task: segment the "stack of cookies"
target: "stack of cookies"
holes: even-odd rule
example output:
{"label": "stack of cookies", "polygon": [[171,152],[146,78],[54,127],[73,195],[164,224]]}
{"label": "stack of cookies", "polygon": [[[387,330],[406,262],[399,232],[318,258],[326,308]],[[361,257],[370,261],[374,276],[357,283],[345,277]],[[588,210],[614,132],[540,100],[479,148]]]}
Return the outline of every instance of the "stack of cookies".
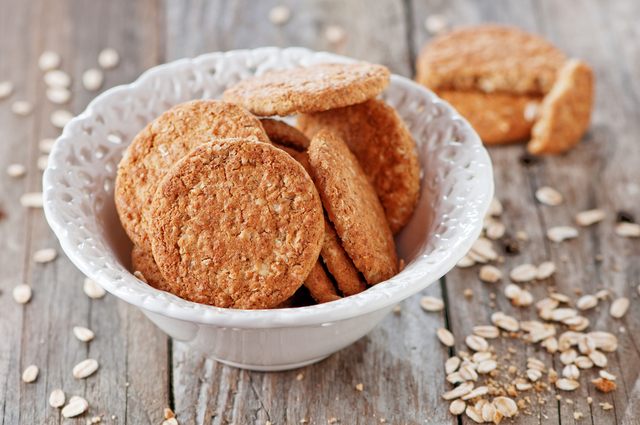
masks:
{"label": "stack of cookies", "polygon": [[[410,219],[419,196],[419,168],[413,139],[396,110],[375,97],[389,85],[390,75],[388,68],[363,62],[354,64],[324,64],[267,74],[242,81],[224,91],[224,101],[198,100],[178,105],[157,118],[135,137],[119,166],[115,192],[116,205],[123,227],[133,242],[132,265],[136,276],[153,287],[194,302],[227,308],[262,309],[294,306],[304,290],[319,304],[359,293],[398,274],[399,268],[393,237]],[[265,117],[297,115],[297,129],[279,120]]]}
{"label": "stack of cookies", "polygon": [[587,64],[577,59],[566,59],[565,54],[543,38],[512,27],[489,24],[479,26],[459,28],[439,36],[426,45],[417,60],[417,82],[431,89],[455,108],[468,120],[485,144],[500,144],[531,139],[526,149],[532,154],[555,154],[563,152],[578,144],[589,124],[593,100],[593,77],[591,69]]}

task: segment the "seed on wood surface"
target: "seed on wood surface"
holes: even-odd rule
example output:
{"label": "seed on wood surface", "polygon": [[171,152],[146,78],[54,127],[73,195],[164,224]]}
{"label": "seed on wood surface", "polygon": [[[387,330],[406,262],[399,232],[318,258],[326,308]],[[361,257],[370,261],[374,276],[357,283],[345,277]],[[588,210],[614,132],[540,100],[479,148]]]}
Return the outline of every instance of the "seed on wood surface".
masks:
{"label": "seed on wood surface", "polygon": [[296,380],[298,381],[302,381],[300,380],[304,379],[304,375],[301,373],[300,373],[296,376]]}
{"label": "seed on wood surface", "polygon": [[574,420],[578,420],[582,418],[584,415],[580,412],[577,411],[573,412],[573,414]]}
{"label": "seed on wood surface", "polygon": [[37,166],[39,170],[44,171],[47,167],[48,165],[49,155],[43,155],[39,157],[37,161]]}
{"label": "seed on wood surface", "polygon": [[588,334],[594,341],[596,345],[596,348],[602,349],[603,351],[612,352],[616,350],[618,346],[618,341],[616,336],[608,332],[600,331],[595,331],[593,332],[589,332]]}
{"label": "seed on wood surface", "polygon": [[530,369],[534,369],[540,371],[541,373],[545,373],[546,372],[546,368],[544,364],[541,360],[531,357],[527,359],[527,368]]}
{"label": "seed on wood surface", "polygon": [[481,415],[482,414],[477,413],[474,406],[467,406],[465,412],[466,415],[475,422],[478,423],[484,423],[484,421]]}
{"label": "seed on wood surface", "polygon": [[483,256],[472,250],[470,250],[467,254],[467,256],[473,260],[476,263],[484,264],[490,261],[490,260]]}
{"label": "seed on wood surface", "polygon": [[456,265],[457,267],[464,268],[470,267],[476,264],[475,260],[466,254],[465,256],[460,259]]}
{"label": "seed on wood surface", "polygon": [[427,17],[424,22],[425,29],[431,34],[434,35],[440,34],[447,31],[449,24],[448,19],[444,15],[438,14],[434,14]]}
{"label": "seed on wood surface", "polygon": [[524,321],[520,322],[520,328],[526,332],[532,332],[541,330],[545,328],[545,324],[541,322],[533,320],[534,321]]}
{"label": "seed on wood surface", "polygon": [[21,304],[25,304],[31,300],[32,294],[31,287],[25,284],[20,284],[13,289],[12,294],[13,297],[16,302]]}
{"label": "seed on wood surface", "polygon": [[73,330],[74,334],[78,340],[85,342],[91,341],[94,337],[94,333],[89,329],[84,327],[77,326],[73,328]]}
{"label": "seed on wood surface", "polygon": [[596,349],[595,342],[588,334],[586,334],[581,336],[579,340],[578,345],[579,351],[583,354],[587,354],[587,355],[592,352]]}
{"label": "seed on wood surface", "polygon": [[446,380],[450,383],[454,385],[458,383],[464,382],[467,380],[459,373],[461,372],[454,372],[452,373],[451,373],[446,376]]}
{"label": "seed on wood surface", "polygon": [[608,360],[606,356],[601,352],[597,350],[594,350],[594,351],[588,354],[589,359],[597,366],[602,368],[607,367],[608,363]]}
{"label": "seed on wood surface", "polygon": [[73,376],[79,379],[85,378],[91,375],[97,371],[98,367],[98,362],[94,359],[86,359],[76,365],[73,369]]}
{"label": "seed on wood surface", "polygon": [[556,388],[557,388],[564,391],[572,391],[578,388],[579,388],[580,384],[576,381],[571,379],[561,378],[563,379],[559,379],[555,382]]}
{"label": "seed on wood surface", "polygon": [[562,376],[565,378],[573,380],[578,380],[580,376],[580,372],[577,366],[573,364],[570,364],[565,366],[562,371]]}
{"label": "seed on wood surface", "polygon": [[609,294],[609,291],[605,289],[604,289],[595,293],[594,296],[599,300],[605,299],[608,298]]}
{"label": "seed on wood surface", "polygon": [[535,101],[530,101],[525,105],[524,114],[524,119],[527,121],[531,122],[535,121],[536,118],[539,105],[539,102]]}
{"label": "seed on wood surface", "polygon": [[572,346],[577,345],[580,339],[583,334],[579,332],[567,331],[560,335],[559,340],[559,347],[560,351],[564,351]]}
{"label": "seed on wood surface", "polygon": [[444,302],[440,299],[430,296],[423,296],[420,301],[420,305],[423,310],[430,312],[434,312],[441,311],[444,307]]}
{"label": "seed on wood surface", "polygon": [[326,28],[325,32],[325,36],[328,41],[333,44],[339,44],[343,42],[347,37],[347,33],[345,29],[337,25],[333,25]]}
{"label": "seed on wood surface", "polygon": [[270,22],[275,25],[282,25],[289,21],[291,15],[291,11],[287,6],[283,5],[278,6],[274,7],[270,10],[268,17]]}
{"label": "seed on wood surface", "polygon": [[457,356],[453,356],[448,359],[445,363],[445,373],[448,375],[456,371],[461,363],[461,359]]}
{"label": "seed on wood surface", "polygon": [[528,369],[526,372],[527,377],[533,382],[536,382],[542,375],[542,374],[539,370],[533,369]]}
{"label": "seed on wood surface", "polygon": [[462,292],[463,295],[468,298],[473,295],[473,291],[470,289],[468,288],[463,291]]}
{"label": "seed on wood surface", "polygon": [[479,273],[479,278],[486,282],[494,283],[501,279],[503,275],[501,271],[497,268],[491,265],[485,265],[480,268]]}
{"label": "seed on wood surface", "polygon": [[487,341],[483,338],[479,336],[475,335],[469,335],[465,338],[465,342],[468,347],[475,351],[488,351],[488,345]]}
{"label": "seed on wood surface", "polygon": [[119,55],[115,49],[111,48],[104,48],[99,54],[98,58],[98,62],[101,67],[105,69],[111,69],[117,66],[119,62]]}
{"label": "seed on wood surface", "polygon": [[22,380],[27,383],[31,383],[31,382],[35,381],[38,375],[39,371],[38,367],[35,365],[29,365],[23,372],[22,376]]}
{"label": "seed on wood surface", "polygon": [[[480,237],[472,246],[471,250],[469,254],[477,254],[486,261],[492,261],[497,260],[498,256],[497,252],[493,248],[493,242],[486,238]],[[476,262],[480,262],[476,257],[472,257]]]}
{"label": "seed on wood surface", "polygon": [[519,323],[516,319],[510,316],[506,315],[502,312],[497,312],[492,314],[491,319],[492,323],[496,326],[507,331],[513,332],[517,332],[520,328]]}
{"label": "seed on wood surface", "polygon": [[46,96],[48,100],[55,104],[64,104],[68,102],[71,98],[71,92],[67,88],[59,87],[55,87],[51,88],[48,88],[46,92]]}
{"label": "seed on wood surface", "polygon": [[106,293],[104,289],[92,280],[86,277],[84,281],[83,289],[86,295],[94,299],[98,299],[104,297]]}
{"label": "seed on wood surface", "polygon": [[581,369],[588,369],[592,368],[594,364],[588,357],[584,356],[580,356],[575,359],[573,364],[574,364]]}
{"label": "seed on wood surface", "polygon": [[45,263],[53,261],[57,256],[57,254],[56,250],[52,248],[47,248],[49,249],[44,249],[37,251],[34,253],[32,258],[34,262],[39,263]]}
{"label": "seed on wood surface", "polygon": [[516,282],[527,282],[532,280],[536,278],[537,272],[537,267],[532,264],[522,264],[512,269],[509,275],[512,280]]}
{"label": "seed on wood surface", "polygon": [[441,343],[449,347],[453,346],[455,344],[455,340],[453,335],[451,332],[444,328],[439,328],[437,331],[437,336]]}
{"label": "seed on wood surface", "polygon": [[560,302],[556,299],[552,298],[546,298],[541,300],[536,303],[536,307],[538,310],[547,309],[552,310],[558,307]]}
{"label": "seed on wood surface", "polygon": [[488,338],[491,339],[499,337],[500,333],[499,329],[497,327],[489,325],[484,325],[480,326],[475,326],[473,329],[473,333],[486,339]]}
{"label": "seed on wood surface", "polygon": [[25,166],[21,164],[10,164],[7,168],[6,173],[10,176],[15,178],[22,177],[25,175],[27,170]]}
{"label": "seed on wood surface", "polygon": [[443,399],[447,400],[451,400],[459,398],[469,393],[474,387],[473,382],[466,382],[448,392],[442,395]]}
{"label": "seed on wood surface", "polygon": [[562,303],[568,303],[570,302],[570,298],[567,296],[563,294],[557,293],[552,293],[550,294],[551,298],[552,298]]}
{"label": "seed on wood surface", "polygon": [[563,320],[562,319],[562,323],[568,326],[570,330],[578,331],[582,331],[586,329],[590,325],[590,321],[586,317],[580,316],[573,316],[575,317],[570,317]]}
{"label": "seed on wood surface", "polygon": [[475,369],[475,365],[474,365],[469,362],[463,362],[459,370],[460,375],[467,381],[477,381],[478,377],[478,375]]}
{"label": "seed on wood surface", "polygon": [[546,348],[547,352],[553,354],[558,351],[558,342],[556,338],[554,337],[548,337],[541,342],[541,346],[545,348]]}
{"label": "seed on wood surface", "polygon": [[486,360],[484,361],[479,363],[477,371],[479,373],[485,374],[490,372],[496,369],[497,367],[497,362],[494,360]]}
{"label": "seed on wood surface", "polygon": [[521,241],[527,241],[529,240],[528,235],[526,232],[522,231],[518,231],[517,233],[516,231],[516,238]]}
{"label": "seed on wood surface", "polygon": [[504,293],[507,298],[511,300],[516,299],[521,295],[522,289],[518,286],[514,284],[509,284],[504,288]]}
{"label": "seed on wood surface", "polygon": [[0,99],[4,99],[10,96],[13,92],[14,87],[12,83],[9,81],[3,81],[1,82],[0,83]]}
{"label": "seed on wood surface", "polygon": [[551,261],[547,261],[540,264],[537,269],[536,279],[541,280],[546,279],[553,275],[556,271],[557,269],[555,263]]}
{"label": "seed on wood surface", "polygon": [[56,52],[51,50],[47,50],[41,54],[38,60],[38,65],[41,70],[46,72],[54,69],[58,68],[61,62],[61,56]]}
{"label": "seed on wood surface", "polygon": [[549,384],[553,384],[557,381],[558,377],[558,375],[556,371],[552,368],[549,368],[548,371],[548,382]]}
{"label": "seed on wood surface", "polygon": [[449,409],[452,414],[455,415],[459,415],[463,413],[465,411],[466,407],[466,403],[459,399],[455,399],[451,404]]}
{"label": "seed on wood surface", "polygon": [[522,307],[530,306],[533,302],[533,296],[530,292],[526,290],[522,290],[517,298],[513,299],[512,298],[512,303],[517,306]]}
{"label": "seed on wood surface", "polygon": [[24,194],[20,197],[20,201],[21,205],[25,207],[38,208],[42,208],[44,201],[42,192],[33,192]]}
{"label": "seed on wood surface", "polygon": [[627,237],[640,237],[640,225],[635,223],[623,222],[618,222],[615,227],[615,232],[618,236]]}
{"label": "seed on wood surface", "polygon": [[74,417],[79,415],[83,413],[87,410],[89,406],[87,401],[83,398],[78,396],[74,396],[70,399],[69,404],[62,409],[62,415],[67,418]]}
{"label": "seed on wood surface", "polygon": [[71,112],[64,110],[55,110],[51,115],[50,120],[53,125],[58,128],[62,129],[74,116]]}
{"label": "seed on wood surface", "polygon": [[551,313],[551,319],[554,321],[562,321],[568,318],[576,316],[578,314],[576,310],[568,308],[560,308],[553,310]]}
{"label": "seed on wood surface", "polygon": [[605,403],[599,403],[603,410],[608,411],[608,410],[612,410],[614,407],[613,405],[607,402],[603,402]]}
{"label": "seed on wood surface", "polygon": [[547,238],[553,242],[559,243],[567,239],[576,238],[579,234],[576,228],[568,226],[556,226],[547,230]]}
{"label": "seed on wood surface", "polygon": [[[148,284],[148,282],[147,280],[141,272],[136,270],[133,274],[134,274],[135,277],[146,284]],[[400,306],[395,306],[398,307]]]}
{"label": "seed on wood surface", "polygon": [[44,80],[46,85],[51,88],[61,88],[68,89],[71,84],[71,78],[66,72],[59,70],[49,70],[44,75]]}
{"label": "seed on wood surface", "polygon": [[526,391],[532,388],[532,384],[527,382],[517,382],[515,385],[515,386],[518,391]]}
{"label": "seed on wood surface", "polygon": [[560,355],[560,361],[565,365],[574,363],[575,359],[579,356],[577,356],[577,352],[573,349],[563,351]]}
{"label": "seed on wood surface", "polygon": [[605,211],[598,209],[594,209],[590,210],[584,211],[578,213],[575,218],[577,224],[581,226],[589,226],[598,222],[602,221],[606,216]]}
{"label": "seed on wood surface", "polygon": [[629,306],[630,302],[628,298],[624,297],[620,297],[614,301],[611,305],[610,310],[610,315],[615,318],[619,318],[623,317],[627,310]]}
{"label": "seed on wood surface", "polygon": [[488,389],[490,389],[486,386],[482,386],[475,388],[467,394],[461,397],[463,401],[464,400],[468,400],[485,395],[488,393]]}
{"label": "seed on wood surface", "polygon": [[[180,425],[175,417],[172,418],[170,418],[164,421],[162,425]],[[306,422],[307,421],[303,422],[306,423]]]}
{"label": "seed on wood surface", "polygon": [[607,392],[612,391],[616,389],[616,385],[615,382],[609,380],[601,377],[598,378],[594,379],[593,378],[592,382],[596,387],[599,390],[606,393]]}
{"label": "seed on wood surface", "polygon": [[363,391],[363,385],[364,384],[360,383],[356,385],[356,390],[359,391]]}
{"label": "seed on wood surface", "polygon": [[599,373],[600,377],[607,379],[611,381],[615,381],[616,380],[616,376],[606,371],[602,370],[600,370]]}
{"label": "seed on wood surface", "polygon": [[83,85],[87,91],[97,91],[102,86],[104,79],[104,75],[102,71],[95,68],[91,68],[84,72],[82,78]]}
{"label": "seed on wood surface", "polygon": [[517,405],[514,400],[510,399],[511,398],[500,396],[502,397],[497,397],[493,400],[493,404],[497,411],[501,413],[504,417],[511,417],[517,413],[518,409]]}
{"label": "seed on wood surface", "polygon": [[14,114],[21,116],[26,116],[30,114],[33,110],[33,106],[31,102],[25,101],[16,101],[11,105],[11,109]]}
{"label": "seed on wood surface", "polygon": [[552,188],[547,186],[543,186],[536,191],[535,194],[537,200],[542,203],[549,206],[555,206],[560,205],[564,199],[561,193],[556,190]]}
{"label": "seed on wood surface", "polygon": [[57,408],[61,407],[64,405],[65,401],[65,395],[62,389],[57,389],[51,392],[49,399],[49,403],[52,407]]}
{"label": "seed on wood surface", "polygon": [[485,232],[486,237],[492,240],[496,240],[502,238],[506,231],[506,227],[500,222],[496,220],[491,220],[488,225]]}
{"label": "seed on wood surface", "polygon": [[593,295],[586,295],[582,297],[576,302],[576,307],[580,310],[586,310],[595,307],[598,303],[598,298]]}
{"label": "seed on wood surface", "polygon": [[498,198],[494,197],[493,197],[490,204],[487,214],[489,216],[496,217],[500,216],[503,212],[504,210],[503,206],[501,202]]}
{"label": "seed on wood surface", "polygon": [[49,154],[51,151],[55,142],[55,139],[51,138],[45,138],[41,140],[40,141],[38,145],[41,152],[44,153]]}

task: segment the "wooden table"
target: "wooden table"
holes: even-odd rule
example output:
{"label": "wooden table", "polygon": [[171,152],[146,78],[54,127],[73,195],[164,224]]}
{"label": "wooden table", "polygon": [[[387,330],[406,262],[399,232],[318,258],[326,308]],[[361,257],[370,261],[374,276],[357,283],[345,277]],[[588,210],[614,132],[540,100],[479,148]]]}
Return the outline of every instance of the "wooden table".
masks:
{"label": "wooden table", "polygon": [[[590,62],[597,76],[596,104],[591,127],[582,144],[566,155],[525,161],[523,145],[489,149],[495,166],[496,193],[506,207],[502,219],[511,241],[518,230],[529,235],[516,254],[504,253],[503,272],[525,262],[555,261],[559,271],[548,281],[525,285],[540,300],[552,286],[575,299],[580,291],[591,294],[603,287],[631,299],[631,309],[623,319],[615,320],[608,315],[609,301],[586,313],[593,329],[612,331],[619,337],[619,349],[609,356],[609,371],[617,376],[618,391],[598,393],[590,382],[597,370],[583,370],[580,388],[556,401],[556,389],[544,393],[546,404],[533,403],[514,423],[522,424],[545,423],[637,423],[640,412],[640,319],[636,287],[640,280],[640,242],[616,236],[612,229],[620,212],[640,220],[640,3],[621,0],[524,0],[514,1],[324,0],[282,1],[292,9],[292,19],[281,27],[269,23],[268,13],[279,1],[153,0],[7,0],[0,2],[0,80],[13,80],[17,90],[10,99],[0,101],[0,171],[15,162],[29,166],[23,179],[0,178],[0,424],[84,423],[91,417],[104,413],[103,424],[161,424],[165,406],[175,410],[179,424],[300,424],[325,424],[333,417],[341,424],[413,424],[472,423],[468,417],[452,417],[440,395],[452,387],[444,381],[443,362],[449,355],[464,349],[464,338],[475,324],[488,324],[491,313],[500,310],[521,319],[536,318],[535,307],[516,309],[501,295],[508,278],[492,285],[478,280],[478,268],[455,269],[426,290],[402,303],[400,312],[390,315],[368,336],[319,364],[283,373],[255,373],[223,366],[170,340],[133,307],[110,296],[94,301],[82,292],[83,276],[63,254],[40,209],[23,209],[17,200],[25,192],[41,190],[42,173],[36,167],[39,139],[60,135],[48,118],[57,107],[46,100],[42,73],[35,64],[42,51],[52,48],[63,56],[61,69],[72,75],[74,96],[67,109],[79,114],[95,94],[83,90],[80,77],[86,69],[97,66],[98,51],[111,46],[121,54],[121,64],[107,72],[103,89],[135,80],[143,71],[157,64],[207,52],[263,46],[300,46],[339,53],[387,65],[395,73],[412,77],[416,55],[430,36],[424,28],[425,17],[442,13],[454,25],[494,20],[543,34],[569,54]],[[597,207],[607,211],[605,222],[580,230],[580,238],[553,245],[544,235],[548,227],[572,223],[576,212]],[[87,398],[89,412],[75,419],[63,419],[46,401],[55,388]],[[511,361],[524,369],[527,356],[534,356],[561,372],[560,361],[538,346],[502,339],[491,341],[498,353],[506,353],[507,346],[518,347]],[[550,208],[535,201],[534,191],[547,184],[565,195],[564,205]],[[101,369],[87,380],[74,379],[70,369],[87,357],[98,359]],[[420,297],[427,294],[445,298],[448,307],[442,313],[426,313],[419,308]],[[33,299],[25,307],[13,302],[11,288],[24,281],[33,287]],[[30,259],[36,250],[53,246],[61,254],[53,263],[37,264]],[[11,114],[10,103],[22,99],[33,101],[36,109],[28,118]],[[448,327],[457,338],[452,351],[441,347],[434,334],[438,327]],[[346,29],[346,41],[332,45],[325,37],[325,28],[334,24]],[[72,326],[89,326],[97,336],[88,344],[73,338]],[[39,378],[29,385],[21,381],[22,370],[31,363],[40,366]],[[598,405],[606,401],[615,407],[607,412]],[[575,421],[573,412],[581,412],[585,417]]]}

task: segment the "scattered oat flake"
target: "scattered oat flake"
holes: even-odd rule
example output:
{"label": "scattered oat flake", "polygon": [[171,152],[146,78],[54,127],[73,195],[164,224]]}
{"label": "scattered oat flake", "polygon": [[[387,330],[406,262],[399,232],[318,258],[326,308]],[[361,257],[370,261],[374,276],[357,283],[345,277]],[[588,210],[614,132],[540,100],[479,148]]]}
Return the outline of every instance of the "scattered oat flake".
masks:
{"label": "scattered oat flake", "polygon": [[301,381],[304,377],[305,376],[301,373],[299,373],[296,377],[297,382],[298,381]]}
{"label": "scattered oat flake", "polygon": [[164,417],[165,419],[169,419],[175,417],[175,415],[171,408],[168,408],[168,407],[164,409]]}
{"label": "scattered oat flake", "polygon": [[473,333],[486,339],[488,338],[490,339],[497,338],[500,333],[498,328],[494,326],[488,325],[483,325],[479,326],[475,326],[473,329]]}
{"label": "scattered oat flake", "polygon": [[71,92],[67,88],[59,87],[51,87],[53,88],[48,88],[46,92],[46,96],[48,100],[55,104],[66,104],[71,98]]}
{"label": "scattered oat flake", "polygon": [[74,396],[70,399],[69,404],[62,409],[62,415],[67,418],[74,417],[79,415],[83,413],[87,410],[89,406],[87,401],[83,398],[79,396]]}
{"label": "scattered oat flake", "polygon": [[47,50],[41,54],[38,60],[38,65],[41,70],[46,72],[47,71],[55,69],[59,67],[61,62],[61,56],[56,52],[51,50]]}
{"label": "scattered oat flake", "polygon": [[461,360],[458,356],[453,356],[448,359],[445,363],[445,373],[448,375],[455,372],[458,368],[461,362]]}
{"label": "scattered oat flake", "polygon": [[577,381],[569,379],[564,378],[560,378],[562,379],[558,379],[555,383],[556,387],[557,388],[564,391],[572,391],[580,387],[580,385]]}
{"label": "scattered oat flake", "polygon": [[57,110],[52,113],[50,118],[51,122],[55,127],[59,128],[63,128],[74,116],[71,112],[64,110]]}
{"label": "scattered oat flake", "polygon": [[497,268],[491,265],[485,265],[480,268],[479,275],[480,279],[486,282],[494,283],[501,279],[503,275],[501,271]]}
{"label": "scattered oat flake", "polygon": [[440,311],[444,309],[444,302],[440,299],[430,296],[423,296],[420,301],[420,305],[423,310],[430,312],[435,312]]}
{"label": "scattered oat flake", "polygon": [[584,211],[578,213],[575,218],[577,224],[581,226],[589,226],[598,222],[602,221],[606,217],[606,213],[600,209],[594,209],[590,210]]}
{"label": "scattered oat flake", "polygon": [[325,36],[328,41],[333,44],[339,44],[343,42],[347,37],[347,33],[345,29],[337,25],[333,25],[326,28],[325,32]]}
{"label": "scattered oat flake", "polygon": [[517,233],[516,231],[516,238],[521,241],[528,241],[528,235],[526,232],[522,231],[518,231]]}
{"label": "scattered oat flake", "polygon": [[14,88],[13,84],[9,81],[1,81],[0,84],[0,99],[4,99],[10,96],[13,92]]}
{"label": "scattered oat flake", "polygon": [[29,365],[23,372],[22,376],[22,380],[27,383],[29,383],[34,382],[37,378],[39,371],[38,367],[35,365]]}
{"label": "scattered oat flake", "polygon": [[521,295],[522,289],[517,285],[513,284],[509,284],[504,288],[504,293],[507,298],[511,300],[516,299]]}
{"label": "scattered oat flake", "polygon": [[475,335],[470,335],[465,338],[465,344],[470,348],[475,351],[484,351],[488,350],[488,345],[487,341],[483,338],[479,336]]}
{"label": "scattered oat flake", "polygon": [[13,289],[12,294],[13,297],[16,302],[21,304],[25,304],[29,302],[32,296],[32,292],[30,286],[25,284],[20,284]]}
{"label": "scattered oat flake", "polygon": [[551,313],[551,320],[556,321],[563,321],[566,319],[577,316],[578,314],[576,310],[568,308],[560,308],[553,310]]}
{"label": "scattered oat flake", "polygon": [[601,352],[597,350],[595,350],[588,354],[589,361],[590,360],[597,366],[603,368],[607,366],[608,364],[608,360],[606,356]]}
{"label": "scattered oat flake", "polygon": [[520,328],[519,322],[514,318],[510,316],[506,315],[502,312],[497,312],[492,314],[491,319],[492,323],[496,326],[507,331],[513,332],[517,332]]}
{"label": "scattered oat flake", "polygon": [[331,418],[328,420],[328,424],[333,424],[337,423],[338,419],[337,421],[337,418]]}
{"label": "scattered oat flake", "polygon": [[6,173],[11,177],[17,178],[22,177],[25,175],[27,170],[25,166],[21,164],[10,164],[7,168]]}
{"label": "scattered oat flake", "polygon": [[468,400],[485,395],[488,393],[489,388],[486,386],[481,386],[474,389],[465,395],[461,397],[463,401],[464,400]]}
{"label": "scattered oat flake", "polygon": [[599,373],[600,377],[607,379],[611,381],[615,381],[616,380],[616,376],[604,370],[600,370]]}
{"label": "scattered oat flake", "polygon": [[104,79],[104,75],[102,71],[96,68],[91,68],[84,72],[82,76],[82,83],[86,90],[91,92],[99,90],[103,83]]}
{"label": "scattered oat flake", "polygon": [[361,391],[363,391],[363,385],[364,384],[361,383],[357,384],[356,389],[356,390]]}
{"label": "scattered oat flake", "polygon": [[459,415],[463,413],[465,411],[466,407],[466,403],[459,399],[455,399],[450,405],[449,409],[452,415]]}
{"label": "scattered oat flake", "polygon": [[493,197],[490,204],[489,209],[487,213],[488,216],[496,217],[501,215],[502,214],[504,210],[503,206],[501,202],[498,198],[494,197]]}
{"label": "scattered oat flake", "polygon": [[62,389],[57,389],[53,391],[52,392],[49,397],[49,403],[52,407],[57,408],[61,407],[64,405],[66,398],[65,400],[65,395]]}
{"label": "scattered oat flake", "polygon": [[474,387],[473,382],[466,382],[448,392],[442,395],[443,399],[447,400],[451,400],[459,398],[469,393]]}
{"label": "scattered oat flake", "polygon": [[536,279],[541,280],[546,279],[553,275],[556,272],[557,268],[554,262],[550,261],[547,261],[540,264],[537,269]]}
{"label": "scattered oat flake", "polygon": [[576,302],[576,307],[580,310],[585,310],[590,309],[598,305],[598,299],[596,296],[592,295],[586,295],[582,297]]}
{"label": "scattered oat flake", "polygon": [[48,164],[49,156],[47,155],[43,155],[39,157],[37,161],[37,168],[42,171],[43,171],[47,168]]}
{"label": "scattered oat flake", "polygon": [[553,242],[559,243],[567,239],[571,239],[577,237],[579,233],[575,228],[568,226],[556,226],[547,230],[547,238]]}
{"label": "scattered oat flake", "polygon": [[573,416],[575,420],[578,420],[583,417],[583,414],[581,412],[575,411],[577,412],[573,412]]}
{"label": "scattered oat flake", "polygon": [[468,288],[463,291],[463,295],[466,297],[471,297],[473,294],[472,290]]}
{"label": "scattered oat flake", "polygon": [[564,199],[562,195],[556,190],[547,186],[545,186],[538,189],[535,193],[536,199],[540,202],[546,205],[551,206],[556,206],[561,204]]}
{"label": "scattered oat flake", "polygon": [[573,364],[568,364],[570,365],[567,365],[563,368],[562,373],[563,378],[571,379],[574,380],[578,380],[580,376],[580,372],[577,366]]}
{"label": "scattered oat flake", "polygon": [[437,337],[440,341],[443,344],[448,347],[452,347],[455,343],[455,340],[453,335],[451,332],[444,328],[439,328],[436,333]]}
{"label": "scattered oat flake", "polygon": [[44,249],[37,251],[34,253],[32,258],[34,262],[39,263],[47,263],[52,261],[57,257],[57,253],[56,250],[52,248],[47,248],[49,249]]}
{"label": "scattered oat flake", "polygon": [[619,236],[626,237],[640,237],[640,225],[635,223],[621,222],[616,224],[614,232]]}
{"label": "scattered oat flake", "polygon": [[527,282],[532,280],[536,278],[537,272],[537,267],[532,264],[523,264],[512,269],[509,275],[512,280],[516,282]]}
{"label": "scattered oat flake", "polygon": [[177,419],[176,420],[175,416],[164,421],[162,425],[179,425]]}
{"label": "scattered oat flake", "polygon": [[435,14],[427,17],[424,23],[425,28],[430,34],[435,35],[440,34],[448,30],[449,24],[448,19],[443,15],[439,14]]}
{"label": "scattered oat flake", "polygon": [[101,67],[105,69],[111,69],[117,66],[119,62],[119,55],[115,49],[111,48],[104,48],[99,54],[98,58],[98,62]]}
{"label": "scattered oat flake", "polygon": [[74,366],[73,371],[73,375],[75,378],[82,379],[87,377],[91,375],[96,372],[99,366],[98,362],[94,359],[87,359]]}
{"label": "scattered oat flake", "polygon": [[476,264],[475,260],[473,260],[470,256],[466,255],[460,259],[456,265],[457,267],[464,268],[470,267]]}
{"label": "scattered oat flake", "polygon": [[518,409],[517,405],[513,399],[506,397],[501,396],[497,397],[493,400],[493,404],[497,411],[501,413],[504,416],[509,418],[513,416],[517,413]]}
{"label": "scattered oat flake", "polygon": [[84,327],[78,326],[77,326],[73,328],[73,330],[74,334],[78,340],[85,342],[91,341],[94,337],[94,333],[89,329]]}
{"label": "scattered oat flake", "polygon": [[497,260],[498,256],[497,252],[493,248],[493,242],[486,238],[480,237],[472,246],[471,251],[466,255],[470,255],[476,262],[485,262]]}
{"label": "scattered oat flake", "polygon": [[44,80],[46,85],[50,88],[61,88],[68,89],[71,84],[71,77],[66,72],[59,70],[49,70],[44,75]]}
{"label": "scattered oat flake", "polygon": [[500,222],[496,220],[491,220],[486,229],[485,233],[487,238],[492,239],[490,240],[495,240],[499,239],[503,237],[506,231],[505,225]]}
{"label": "scattered oat flake", "polygon": [[615,318],[622,318],[625,314],[628,309],[630,302],[628,298],[624,297],[620,297],[614,301],[611,305],[610,310],[610,315]]}
{"label": "scattered oat flake", "polygon": [[106,293],[106,291],[96,283],[92,280],[86,277],[84,281],[83,289],[86,295],[94,299],[98,299],[104,297]]}
{"label": "scattered oat flake", "polygon": [[33,104],[27,101],[16,101],[11,105],[11,109],[14,114],[21,116],[26,116],[30,114],[33,110]]}
{"label": "scattered oat flake", "polygon": [[36,208],[42,208],[43,206],[44,200],[42,192],[34,192],[30,193],[23,194],[20,198],[21,205],[25,207]]}
{"label": "scattered oat flake", "polygon": [[270,10],[268,17],[270,22],[275,25],[282,25],[289,21],[291,15],[291,11],[287,6],[283,5],[278,6],[274,7]]}

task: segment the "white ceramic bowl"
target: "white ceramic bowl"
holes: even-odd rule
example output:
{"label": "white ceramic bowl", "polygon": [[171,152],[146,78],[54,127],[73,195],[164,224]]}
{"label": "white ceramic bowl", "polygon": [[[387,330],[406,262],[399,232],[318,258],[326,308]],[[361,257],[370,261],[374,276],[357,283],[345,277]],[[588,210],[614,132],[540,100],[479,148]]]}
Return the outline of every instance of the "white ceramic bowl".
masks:
{"label": "white ceramic bowl", "polygon": [[351,344],[366,334],[401,301],[425,288],[448,272],[468,250],[480,233],[481,225],[493,195],[493,182],[491,162],[477,135],[455,110],[428,90],[403,77],[394,75],[382,98],[395,107],[406,122],[416,142],[422,177],[420,201],[411,221],[396,238],[398,255],[408,263],[400,274],[360,294],[330,303],[294,309],[244,311],[219,308],[193,303],[154,289],[135,278],[129,271],[131,244],[120,224],[114,205],[113,190],[118,164],[128,144],[146,124],[174,105],[197,98],[220,98],[225,88],[241,79],[266,72],[325,62],[350,62],[354,59],[297,48],[261,48],[257,49],[208,54],[155,67],[144,74],[135,83],[114,88],[97,97],[82,114],[72,120],[55,143],[44,178],[45,213],[65,252],[80,270],[112,294],[138,307],[158,326],[172,337],[224,363],[253,370],[284,370],[316,362]]}

